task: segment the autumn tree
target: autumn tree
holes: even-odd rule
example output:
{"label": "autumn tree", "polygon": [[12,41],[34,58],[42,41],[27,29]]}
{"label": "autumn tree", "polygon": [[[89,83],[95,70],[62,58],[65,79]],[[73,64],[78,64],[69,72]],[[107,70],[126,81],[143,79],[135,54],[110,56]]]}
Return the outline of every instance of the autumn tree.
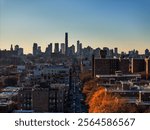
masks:
{"label": "autumn tree", "polygon": [[123,99],[117,95],[113,95],[109,93],[110,94],[106,93],[106,92],[104,87],[100,87],[93,95],[89,101],[88,103],[89,107],[89,112],[92,113],[120,113],[124,112],[122,113],[131,112],[137,112],[137,108],[136,105],[128,104],[127,105],[127,101],[124,99]]}

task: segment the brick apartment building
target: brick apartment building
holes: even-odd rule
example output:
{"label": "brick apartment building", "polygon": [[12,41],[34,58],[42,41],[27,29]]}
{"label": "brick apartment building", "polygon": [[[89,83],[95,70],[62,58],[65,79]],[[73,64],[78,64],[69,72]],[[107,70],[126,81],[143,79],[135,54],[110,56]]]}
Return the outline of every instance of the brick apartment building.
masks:
{"label": "brick apartment building", "polygon": [[100,74],[104,75],[104,74],[108,75],[111,74],[115,74],[115,71],[121,71],[125,74],[128,74],[129,72],[129,59],[95,59],[94,62],[95,62],[94,65],[94,71],[95,75],[99,75]]}

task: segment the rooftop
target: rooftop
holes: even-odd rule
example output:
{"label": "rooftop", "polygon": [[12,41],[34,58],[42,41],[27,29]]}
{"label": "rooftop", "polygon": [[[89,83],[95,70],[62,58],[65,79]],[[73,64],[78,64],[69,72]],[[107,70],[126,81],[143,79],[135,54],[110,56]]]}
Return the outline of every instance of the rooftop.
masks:
{"label": "rooftop", "polygon": [[1,92],[0,94],[0,98],[8,98],[14,96],[18,94],[18,92]]}
{"label": "rooftop", "polygon": [[13,113],[33,113],[35,111],[33,110],[14,110]]}
{"label": "rooftop", "polygon": [[1,90],[4,92],[15,92],[20,90],[20,88],[19,87],[9,86]]}
{"label": "rooftop", "polygon": [[127,74],[117,75],[113,74],[115,75],[96,75],[97,78],[109,78],[107,77],[113,78],[117,78],[130,77],[139,77],[140,79],[141,75],[139,74]]}
{"label": "rooftop", "polygon": [[0,99],[11,99],[12,97],[17,95],[19,90],[21,89],[17,87],[8,86],[10,87],[7,87],[1,90],[3,91],[0,93]]}
{"label": "rooftop", "polygon": [[10,105],[14,102],[12,101],[1,101],[0,99],[0,106],[3,107]]}

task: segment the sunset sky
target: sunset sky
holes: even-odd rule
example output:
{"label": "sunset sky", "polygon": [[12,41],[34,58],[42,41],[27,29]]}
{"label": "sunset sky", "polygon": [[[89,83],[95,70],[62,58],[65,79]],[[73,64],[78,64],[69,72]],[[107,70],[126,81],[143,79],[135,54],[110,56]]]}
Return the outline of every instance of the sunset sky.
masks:
{"label": "sunset sky", "polygon": [[76,41],[79,40],[83,43],[83,46],[92,46],[93,48],[100,47],[100,48],[107,47],[111,48],[118,47],[120,51],[126,51],[134,49],[138,49],[142,54],[146,48],[150,49],[150,0],[0,0],[0,49],[9,49],[11,44],[18,44],[23,47],[26,53],[32,52],[32,47],[34,42],[38,43],[42,48],[43,51],[45,51],[45,47],[50,43],[54,43],[58,42],[60,43],[64,42],[65,38],[65,32],[69,32],[69,45],[75,44],[76,46]]}

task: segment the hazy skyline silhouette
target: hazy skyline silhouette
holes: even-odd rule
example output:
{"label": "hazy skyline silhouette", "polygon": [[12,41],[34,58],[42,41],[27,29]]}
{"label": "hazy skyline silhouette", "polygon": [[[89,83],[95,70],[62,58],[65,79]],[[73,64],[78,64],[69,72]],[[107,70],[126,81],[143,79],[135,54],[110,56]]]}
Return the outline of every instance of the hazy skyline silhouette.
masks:
{"label": "hazy skyline silhouette", "polygon": [[36,42],[41,45],[43,52],[48,43],[52,42],[53,43],[58,42],[60,43],[65,42],[64,33],[67,32],[69,33],[69,46],[74,43],[76,46],[76,41],[79,40],[83,43],[83,46],[92,46],[93,48],[100,47],[108,47],[113,48],[118,46],[119,50],[126,51],[134,49],[138,49],[142,53],[144,53],[144,50],[149,47],[150,39],[150,2],[149,0],[126,0],[122,1],[118,0],[12,0],[0,0],[0,49],[9,49],[11,44],[18,44],[25,49],[25,53],[32,52],[32,44]]}

